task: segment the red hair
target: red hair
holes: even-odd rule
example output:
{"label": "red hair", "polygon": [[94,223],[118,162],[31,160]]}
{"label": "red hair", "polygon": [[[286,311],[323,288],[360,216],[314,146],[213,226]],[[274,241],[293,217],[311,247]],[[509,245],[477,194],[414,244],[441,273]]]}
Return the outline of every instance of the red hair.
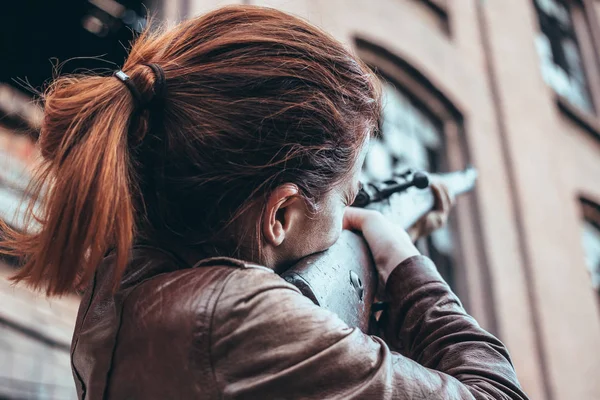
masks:
{"label": "red hair", "polygon": [[332,37],[301,19],[273,9],[248,6],[224,7],[162,33],[145,33],[134,42],[123,68],[143,98],[151,99],[156,76],[146,63],[157,63],[165,72],[166,94],[161,108],[141,111],[127,87],[114,76],[75,76],[58,78],[45,93],[45,116],[39,140],[44,162],[31,189],[34,198],[43,200],[39,229],[20,233],[6,227],[0,252],[24,257],[24,264],[14,278],[52,294],[63,294],[89,279],[108,251],[116,251],[115,286],[126,266],[132,244],[140,238],[158,240],[168,237],[189,245],[213,241],[275,187],[286,182],[296,183],[309,204],[313,204],[335,183],[344,178],[354,162],[366,134],[377,126],[380,110],[379,84],[369,69]]}

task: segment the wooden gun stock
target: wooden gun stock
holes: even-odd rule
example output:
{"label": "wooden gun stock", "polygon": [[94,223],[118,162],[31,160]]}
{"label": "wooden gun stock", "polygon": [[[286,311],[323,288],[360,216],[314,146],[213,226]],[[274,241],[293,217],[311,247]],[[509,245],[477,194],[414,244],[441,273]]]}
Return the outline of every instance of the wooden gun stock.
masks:
{"label": "wooden gun stock", "polygon": [[[283,278],[294,285],[317,305],[325,308],[335,313],[351,327],[357,327],[367,333],[373,333],[372,325],[373,321],[371,310],[377,288],[378,277],[369,248],[363,237],[351,231],[343,231],[338,241],[326,251],[306,257],[282,274]],[[433,208],[434,198],[429,188],[421,189],[412,187],[386,199],[367,205],[366,208],[377,209],[405,228],[409,228],[420,218]],[[453,195],[459,195],[473,189],[478,173],[472,168],[462,171],[430,176],[432,181],[444,183]]]}

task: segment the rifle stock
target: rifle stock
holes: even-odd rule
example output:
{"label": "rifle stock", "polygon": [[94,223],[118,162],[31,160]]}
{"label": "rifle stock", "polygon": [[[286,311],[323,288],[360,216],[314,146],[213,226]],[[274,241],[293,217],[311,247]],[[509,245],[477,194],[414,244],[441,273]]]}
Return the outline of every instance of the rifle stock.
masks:
{"label": "rifle stock", "polygon": [[[374,328],[371,310],[377,288],[378,277],[369,248],[363,237],[351,231],[343,231],[338,241],[326,251],[306,257],[282,274],[283,278],[294,285],[317,305],[334,312],[351,327],[356,327],[367,333],[374,333]],[[410,188],[403,192],[395,194],[383,201],[370,204],[366,208],[377,209],[389,217],[392,221],[401,225],[406,229],[413,225],[416,221],[433,208],[434,198],[429,188],[423,189]],[[430,176],[433,181],[444,183],[454,196],[473,190],[477,173],[472,167],[467,170]]]}

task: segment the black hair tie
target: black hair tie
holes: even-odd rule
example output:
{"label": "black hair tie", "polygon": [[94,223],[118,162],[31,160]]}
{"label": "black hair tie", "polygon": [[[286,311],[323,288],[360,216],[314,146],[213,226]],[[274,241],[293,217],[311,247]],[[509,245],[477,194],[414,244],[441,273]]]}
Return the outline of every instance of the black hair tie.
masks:
{"label": "black hair tie", "polygon": [[121,70],[114,71],[113,75],[121,81],[130,91],[137,105],[141,109],[146,109],[153,103],[164,100],[166,89],[166,80],[164,71],[158,64],[152,63],[147,64],[142,64],[151,68],[155,76],[155,81],[153,87],[153,96],[149,99],[145,100],[133,82],[127,74]]}
{"label": "black hair tie", "polygon": [[155,80],[153,89],[155,93],[149,103],[163,101],[166,93],[166,79],[164,71],[158,64],[152,63],[144,64],[152,69],[155,76]]}

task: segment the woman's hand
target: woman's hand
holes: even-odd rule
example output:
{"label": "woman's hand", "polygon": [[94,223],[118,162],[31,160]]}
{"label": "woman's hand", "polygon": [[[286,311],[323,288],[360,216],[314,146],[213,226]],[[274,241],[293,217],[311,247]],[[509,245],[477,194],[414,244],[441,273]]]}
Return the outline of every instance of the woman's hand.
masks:
{"label": "woman's hand", "polygon": [[361,231],[370,248],[372,254],[380,277],[381,282],[384,286],[390,274],[401,262],[413,256],[420,254],[407,232],[400,227],[387,220],[382,214],[377,211],[348,207],[345,212],[344,217],[344,229]]}
{"label": "woman's hand", "polygon": [[420,219],[413,225],[407,231],[413,242],[420,238],[427,236],[436,230],[444,226],[447,222],[448,216],[454,202],[454,198],[453,198],[445,185],[441,183],[432,182],[430,186],[434,197],[434,208]]}

